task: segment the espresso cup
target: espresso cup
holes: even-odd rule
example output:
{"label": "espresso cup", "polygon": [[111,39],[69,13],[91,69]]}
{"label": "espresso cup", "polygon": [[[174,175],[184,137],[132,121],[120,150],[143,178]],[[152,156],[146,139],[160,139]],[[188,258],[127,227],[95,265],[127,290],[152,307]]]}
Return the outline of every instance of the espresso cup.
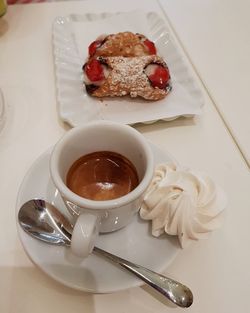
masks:
{"label": "espresso cup", "polygon": [[[152,179],[154,170],[154,163],[152,151],[146,139],[136,130],[129,126],[107,121],[99,121],[86,124],[72,129],[63,136],[55,146],[52,152],[50,160],[50,171],[51,177],[63,200],[68,210],[74,216],[74,227],[71,242],[71,248],[73,253],[81,257],[87,257],[92,251],[98,234],[116,231],[124,227],[130,223],[141,206],[144,194]],[[136,187],[125,195],[109,200],[94,200],[83,197],[75,193],[68,187],[66,182],[69,171],[73,164],[82,157],[92,153],[106,151],[123,156],[131,162],[136,170],[138,177],[138,183]]]}

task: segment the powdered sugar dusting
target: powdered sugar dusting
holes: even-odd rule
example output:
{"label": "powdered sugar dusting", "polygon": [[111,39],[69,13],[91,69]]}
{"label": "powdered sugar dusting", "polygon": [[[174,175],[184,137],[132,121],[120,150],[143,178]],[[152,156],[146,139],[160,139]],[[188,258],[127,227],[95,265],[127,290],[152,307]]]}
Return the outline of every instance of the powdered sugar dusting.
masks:
{"label": "powdered sugar dusting", "polygon": [[92,95],[98,97],[110,96],[112,97],[117,96],[121,96],[130,95],[131,97],[135,97],[139,96],[149,100],[158,100],[164,98],[169,91],[169,89],[161,89],[152,86],[145,72],[145,68],[152,63],[156,63],[165,67],[166,67],[166,63],[159,56],[153,55],[148,56],[138,57],[100,57],[99,60],[102,63],[107,65],[111,70],[108,76],[101,86],[97,89],[93,91]]}
{"label": "powdered sugar dusting", "polygon": [[115,68],[114,66],[112,83],[115,85],[119,83],[121,88],[127,88],[133,91],[133,85],[137,90],[139,89],[143,89],[147,83],[147,78],[143,71],[145,63],[145,59],[143,57],[139,58],[121,58],[113,60],[111,58],[110,63],[111,67],[115,61],[116,65]]}

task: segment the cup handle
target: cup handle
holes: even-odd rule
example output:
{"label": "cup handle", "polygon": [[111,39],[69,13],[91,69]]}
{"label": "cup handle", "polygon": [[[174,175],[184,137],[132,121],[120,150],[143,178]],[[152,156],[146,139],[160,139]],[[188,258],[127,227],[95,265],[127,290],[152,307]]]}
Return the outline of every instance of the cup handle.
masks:
{"label": "cup handle", "polygon": [[92,251],[93,250],[96,238],[99,232],[99,218],[95,215],[87,213],[82,213],[78,218],[74,227],[71,239],[71,250],[73,254],[77,256],[82,258],[86,258]]}

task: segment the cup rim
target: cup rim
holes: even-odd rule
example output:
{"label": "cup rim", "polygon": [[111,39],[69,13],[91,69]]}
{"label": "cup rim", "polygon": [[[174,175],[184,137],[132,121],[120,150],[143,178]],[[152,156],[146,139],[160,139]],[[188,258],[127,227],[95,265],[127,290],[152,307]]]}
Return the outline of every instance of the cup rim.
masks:
{"label": "cup rim", "polygon": [[[61,195],[68,201],[82,208],[93,209],[93,210],[114,209],[125,205],[137,199],[145,192],[149,185],[153,177],[154,169],[154,160],[153,153],[145,137],[140,133],[136,130],[130,126],[109,121],[99,121],[97,122],[91,122],[82,126],[78,126],[68,131],[62,137],[55,145],[52,151],[50,159],[50,171],[51,177],[56,187]],[[60,152],[64,146],[65,141],[67,141],[74,136],[80,132],[86,129],[92,128],[96,126],[103,126],[110,126],[121,129],[121,128],[129,134],[135,137],[140,142],[143,147],[145,154],[147,162],[147,170],[143,178],[137,187],[127,194],[121,197],[110,200],[104,200],[100,201],[84,198],[76,194],[69,189],[63,181],[59,174],[57,170],[57,164]]]}

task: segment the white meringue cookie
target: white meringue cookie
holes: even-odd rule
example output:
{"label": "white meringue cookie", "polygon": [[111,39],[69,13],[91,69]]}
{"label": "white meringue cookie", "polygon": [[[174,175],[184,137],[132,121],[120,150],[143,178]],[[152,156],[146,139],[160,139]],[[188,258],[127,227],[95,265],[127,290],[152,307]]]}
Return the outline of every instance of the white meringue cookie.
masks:
{"label": "white meringue cookie", "polygon": [[209,232],[220,227],[222,220],[222,213],[226,205],[226,198],[224,192],[207,176],[201,173],[179,167],[174,164],[161,164],[156,169],[154,177],[146,193],[140,212],[141,219],[152,220],[152,234],[157,237],[165,232],[170,235],[177,235],[182,249],[192,240],[197,240],[201,238],[206,238]]}

